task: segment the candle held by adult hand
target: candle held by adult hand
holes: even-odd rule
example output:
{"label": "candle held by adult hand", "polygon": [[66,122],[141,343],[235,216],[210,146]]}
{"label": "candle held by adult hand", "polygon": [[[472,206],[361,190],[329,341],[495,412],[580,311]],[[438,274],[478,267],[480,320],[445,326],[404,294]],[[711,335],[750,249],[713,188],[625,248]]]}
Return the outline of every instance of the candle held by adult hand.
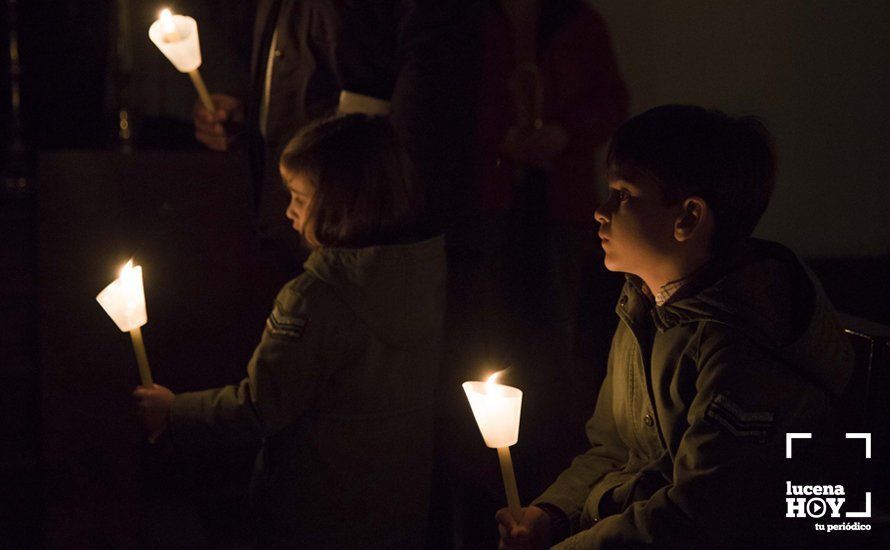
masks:
{"label": "candle held by adult hand", "polygon": [[152,24],[149,30],[149,38],[180,72],[189,74],[202,102],[208,110],[213,111],[214,107],[208,91],[198,70],[202,62],[197,24],[193,18],[187,16],[172,14],[169,9],[163,9],[158,19]]}

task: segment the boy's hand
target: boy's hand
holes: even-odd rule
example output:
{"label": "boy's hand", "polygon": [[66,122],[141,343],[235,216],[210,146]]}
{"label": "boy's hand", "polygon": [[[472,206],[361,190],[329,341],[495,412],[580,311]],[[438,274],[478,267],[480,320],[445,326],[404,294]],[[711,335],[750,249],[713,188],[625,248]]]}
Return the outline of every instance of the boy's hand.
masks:
{"label": "boy's hand", "polygon": [[175,396],[172,391],[158,384],[154,384],[152,389],[139,386],[132,392],[144,426],[149,435],[149,440],[153,442],[163,432],[167,425],[170,411]]}
{"label": "boy's hand", "polygon": [[549,547],[550,535],[550,518],[548,514],[536,506],[531,506],[522,509],[523,514],[520,522],[516,523],[508,508],[501,508],[496,515],[500,535],[499,550],[512,549],[535,550]]}
{"label": "boy's hand", "polygon": [[237,98],[222,94],[210,94],[215,108],[214,112],[208,111],[200,100],[196,101],[193,111],[193,119],[195,126],[195,136],[197,140],[203,143],[209,148],[216,151],[226,151],[231,144],[236,138],[235,128],[244,122],[244,112],[242,102]]}

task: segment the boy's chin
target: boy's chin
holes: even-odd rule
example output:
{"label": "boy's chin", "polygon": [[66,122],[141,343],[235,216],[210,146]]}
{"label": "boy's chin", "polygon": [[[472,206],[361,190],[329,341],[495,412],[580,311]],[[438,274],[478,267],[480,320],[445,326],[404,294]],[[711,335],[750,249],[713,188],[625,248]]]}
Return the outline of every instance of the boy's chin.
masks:
{"label": "boy's chin", "polygon": [[618,262],[613,259],[606,253],[603,263],[606,270],[613,272],[622,272],[624,271]]}

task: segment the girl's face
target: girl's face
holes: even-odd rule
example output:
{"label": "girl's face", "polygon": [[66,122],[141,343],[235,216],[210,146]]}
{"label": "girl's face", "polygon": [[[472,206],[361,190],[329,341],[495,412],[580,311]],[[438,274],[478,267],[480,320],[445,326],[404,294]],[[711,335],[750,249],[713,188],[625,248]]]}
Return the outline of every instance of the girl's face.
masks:
{"label": "girl's face", "polygon": [[280,172],[291,199],[286,210],[286,216],[292,223],[292,228],[305,236],[307,216],[310,204],[315,192],[314,188],[306,178],[301,175],[293,174],[289,173],[281,167]]}

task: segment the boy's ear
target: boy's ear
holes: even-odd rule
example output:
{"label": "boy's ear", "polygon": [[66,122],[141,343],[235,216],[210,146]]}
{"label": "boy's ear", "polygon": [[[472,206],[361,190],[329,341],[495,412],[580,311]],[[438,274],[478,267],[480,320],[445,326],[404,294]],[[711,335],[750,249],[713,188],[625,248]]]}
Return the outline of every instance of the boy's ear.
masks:
{"label": "boy's ear", "polygon": [[681,212],[675,223],[674,232],[675,239],[679,242],[687,241],[696,235],[701,235],[711,223],[711,215],[710,210],[706,202],[701,197],[693,196],[684,200]]}

